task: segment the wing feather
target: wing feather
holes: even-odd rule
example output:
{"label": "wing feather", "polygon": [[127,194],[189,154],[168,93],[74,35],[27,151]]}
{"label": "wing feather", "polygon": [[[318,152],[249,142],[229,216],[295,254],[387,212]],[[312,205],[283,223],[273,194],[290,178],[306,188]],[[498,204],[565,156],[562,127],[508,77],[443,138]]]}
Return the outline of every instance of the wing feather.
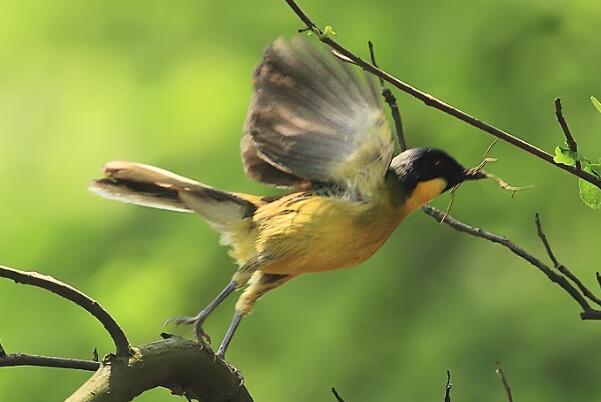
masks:
{"label": "wing feather", "polygon": [[289,41],[278,39],[266,50],[254,76],[254,91],[245,126],[245,131],[242,141],[242,156],[246,171],[252,178],[271,184],[283,186],[295,186],[304,181],[333,184],[345,187],[352,187],[367,195],[376,184],[380,183],[389,165],[394,150],[393,139],[383,110],[377,82],[364,72],[357,72],[349,65],[339,60],[322,46],[318,46],[301,37],[297,37]]}

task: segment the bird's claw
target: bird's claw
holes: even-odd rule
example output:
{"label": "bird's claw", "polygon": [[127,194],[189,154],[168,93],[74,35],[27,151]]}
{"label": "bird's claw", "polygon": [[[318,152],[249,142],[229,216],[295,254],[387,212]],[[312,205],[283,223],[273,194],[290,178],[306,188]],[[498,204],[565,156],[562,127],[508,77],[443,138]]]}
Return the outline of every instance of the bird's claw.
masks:
{"label": "bird's claw", "polygon": [[203,343],[209,345],[211,344],[211,337],[205,332],[203,328],[202,321],[197,321],[195,324],[195,333],[197,340],[201,343]]}
{"label": "bird's claw", "polygon": [[171,324],[180,325],[189,325],[194,324],[194,329],[197,340],[201,343],[205,344],[210,345],[211,341],[210,337],[204,330],[203,325],[205,317],[193,316],[184,316],[180,317],[175,317],[168,320],[164,323],[164,326]]}

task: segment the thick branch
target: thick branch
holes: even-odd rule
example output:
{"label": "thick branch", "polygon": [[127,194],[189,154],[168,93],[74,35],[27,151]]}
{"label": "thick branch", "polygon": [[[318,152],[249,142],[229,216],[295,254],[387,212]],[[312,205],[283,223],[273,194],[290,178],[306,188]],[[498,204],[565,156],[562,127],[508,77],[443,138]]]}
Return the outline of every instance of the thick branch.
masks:
{"label": "thick branch", "polygon": [[252,398],[243,384],[243,380],[239,373],[213,354],[210,349],[199,344],[179,337],[170,336],[163,340],[138,347],[132,347],[132,355],[128,357],[109,355],[103,362],[99,370],[69,398],[65,402],[120,402],[129,401],[145,391],[160,386],[168,388],[175,394],[205,402],[252,402]]}
{"label": "thick branch", "polygon": [[22,271],[4,266],[0,266],[0,277],[11,279],[17,283],[25,284],[45,289],[66,299],[82,307],[96,318],[104,327],[112,338],[116,348],[116,354],[120,356],[128,356],[130,353],[128,340],[124,332],[106,310],[100,306],[97,302],[78,290],[50,276],[34,272]]}
{"label": "thick branch", "polygon": [[422,101],[428,106],[432,107],[452,116],[497,138],[501,139],[522,150],[594,185],[601,188],[601,180],[591,174],[574,167],[554,162],[552,155],[539,148],[488,123],[480,120],[398,79],[358,57],[329,37],[324,34],[300,8],[294,0],[285,0],[290,7],[306,26],[308,30],[315,32],[321,41],[329,46],[342,56],[363,69],[388,82],[397,88]]}

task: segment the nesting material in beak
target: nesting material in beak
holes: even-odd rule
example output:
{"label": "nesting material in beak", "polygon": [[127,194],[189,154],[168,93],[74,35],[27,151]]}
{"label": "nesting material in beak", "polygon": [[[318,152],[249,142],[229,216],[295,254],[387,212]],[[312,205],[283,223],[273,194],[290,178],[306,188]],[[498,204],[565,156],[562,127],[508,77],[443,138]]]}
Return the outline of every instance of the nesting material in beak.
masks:
{"label": "nesting material in beak", "polygon": [[478,180],[487,178],[491,177],[489,173],[481,169],[476,169],[472,168],[470,169],[466,169],[464,175],[464,181],[473,180]]}
{"label": "nesting material in beak", "polygon": [[478,180],[486,178],[489,178],[495,181],[499,187],[512,193],[512,199],[516,192],[533,188],[533,185],[525,186],[518,187],[510,185],[502,179],[482,169],[477,168],[466,169],[465,172],[464,181],[473,180]]}

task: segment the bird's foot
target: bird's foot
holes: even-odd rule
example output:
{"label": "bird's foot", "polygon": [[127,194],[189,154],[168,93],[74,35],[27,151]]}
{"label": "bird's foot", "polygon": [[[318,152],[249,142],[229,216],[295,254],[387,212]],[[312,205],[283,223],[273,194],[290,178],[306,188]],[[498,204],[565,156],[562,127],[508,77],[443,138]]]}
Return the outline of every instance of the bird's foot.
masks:
{"label": "bird's foot", "polygon": [[205,344],[210,345],[211,341],[210,337],[204,330],[203,326],[206,316],[200,314],[195,316],[187,316],[177,317],[167,320],[164,324],[164,326],[171,324],[180,325],[189,325],[194,324],[195,335],[198,341]]}

